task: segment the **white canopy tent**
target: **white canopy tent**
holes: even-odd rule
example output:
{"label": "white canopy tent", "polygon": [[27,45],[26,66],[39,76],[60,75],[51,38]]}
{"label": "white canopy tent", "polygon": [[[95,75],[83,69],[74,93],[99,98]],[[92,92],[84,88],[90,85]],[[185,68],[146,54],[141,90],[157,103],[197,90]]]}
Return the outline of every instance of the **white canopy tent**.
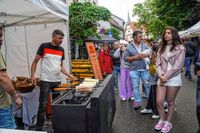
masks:
{"label": "white canopy tent", "polygon": [[179,34],[179,35],[183,37],[194,36],[199,36],[200,34],[200,21],[194,25],[190,28],[184,31],[180,31]]}
{"label": "white canopy tent", "polygon": [[[67,5],[59,1],[55,0],[0,0],[0,24],[4,27],[4,44],[1,49],[5,58],[7,65],[8,72],[10,77],[23,76],[30,77],[30,72],[31,64],[36,54],[38,48],[41,43],[51,41],[51,35],[54,29],[59,29],[64,32],[65,36],[64,40],[62,45],[65,50],[65,63],[68,71],[69,70],[70,54],[69,42],[68,21],[68,9]],[[40,65],[38,65],[37,75],[39,78]],[[63,82],[65,78],[63,75]]]}
{"label": "white canopy tent", "polygon": [[195,24],[195,25],[188,29],[188,31],[191,35],[200,34],[200,20],[199,22]]}

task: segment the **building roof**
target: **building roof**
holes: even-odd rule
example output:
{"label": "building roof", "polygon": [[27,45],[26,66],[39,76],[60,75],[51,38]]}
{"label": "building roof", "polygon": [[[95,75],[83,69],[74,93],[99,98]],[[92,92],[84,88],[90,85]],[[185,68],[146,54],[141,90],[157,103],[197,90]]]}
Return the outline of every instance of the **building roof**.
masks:
{"label": "building roof", "polygon": [[112,26],[122,31],[124,30],[124,27],[125,21],[117,16],[113,14],[112,13],[111,19],[109,21]]}

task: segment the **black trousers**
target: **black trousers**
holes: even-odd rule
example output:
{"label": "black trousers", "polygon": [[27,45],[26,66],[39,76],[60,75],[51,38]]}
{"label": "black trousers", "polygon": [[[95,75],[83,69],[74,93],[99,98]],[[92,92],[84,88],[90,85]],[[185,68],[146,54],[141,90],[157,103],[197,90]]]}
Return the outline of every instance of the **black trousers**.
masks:
{"label": "black trousers", "polygon": [[156,91],[157,85],[151,85],[149,96],[148,101],[146,107],[146,109],[152,109],[153,113],[156,115],[158,115],[158,112],[156,104]]}
{"label": "black trousers", "polygon": [[60,82],[54,82],[40,81],[39,87],[40,87],[39,105],[39,107],[37,115],[37,122],[36,124],[37,128],[41,128],[42,129],[45,119],[45,111],[47,104],[48,100],[48,96],[51,89],[52,90],[57,87],[62,83]]}

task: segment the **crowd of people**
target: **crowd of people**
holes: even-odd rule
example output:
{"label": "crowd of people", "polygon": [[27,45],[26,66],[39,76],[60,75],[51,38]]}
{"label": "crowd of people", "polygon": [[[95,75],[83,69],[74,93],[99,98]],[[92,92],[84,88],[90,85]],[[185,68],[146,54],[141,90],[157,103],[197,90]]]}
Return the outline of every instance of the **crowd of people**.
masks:
{"label": "crowd of people", "polygon": [[[180,38],[177,31],[174,27],[167,27],[163,32],[160,42],[154,42],[148,45],[143,41],[142,31],[137,30],[133,32],[133,41],[129,43],[124,41],[116,41],[113,45],[112,51],[108,42],[105,42],[99,52],[99,60],[100,66],[103,76],[110,74],[114,74],[115,84],[115,93],[119,93],[121,101],[132,100],[134,109],[138,110],[142,104],[142,100],[140,91],[140,87],[142,87],[143,93],[148,97],[147,105],[139,112],[144,113],[152,113],[152,119],[159,119],[156,125],[155,123],[154,129],[164,133],[168,133],[172,128],[172,123],[171,123],[175,109],[176,99],[178,93],[182,85],[181,73],[185,64],[185,77],[192,81],[191,66],[193,59],[194,61],[194,69],[197,76],[197,89],[196,96],[197,100],[196,113],[200,128],[200,38],[198,38],[196,49],[190,40]],[[39,60],[41,60],[40,87],[39,110],[38,108],[37,123],[34,129],[41,131],[45,120],[45,109],[47,105],[48,94],[50,90],[58,86],[61,82],[61,72],[67,76],[74,80],[73,75],[68,73],[65,69],[63,61],[64,59],[64,49],[60,46],[64,36],[63,32],[59,30],[55,30],[52,34],[52,38],[51,42],[43,43],[39,47],[31,67],[31,80],[33,84],[36,84],[36,79],[35,74],[37,66]],[[11,102],[10,95],[14,100],[19,109],[22,104],[21,100],[8,76],[6,69],[6,64],[1,53],[0,54],[0,128],[17,128],[11,110]],[[0,47],[3,43],[3,35],[2,28],[0,28]],[[165,111],[165,105],[167,105],[167,111]],[[139,84],[141,80],[143,84]]]}
{"label": "crowd of people", "polygon": [[[139,112],[143,114],[148,113],[152,113],[152,119],[159,119],[157,124],[155,124],[154,129],[160,131],[164,133],[168,133],[172,128],[172,123],[171,123],[175,109],[176,99],[178,93],[182,85],[182,81],[181,74],[183,71],[186,79],[192,80],[191,66],[193,61],[198,78],[197,83],[197,117],[200,124],[200,121],[200,80],[199,76],[200,74],[200,60],[199,47],[200,43],[198,40],[198,45],[194,45],[194,43],[188,38],[180,38],[177,30],[173,27],[167,27],[163,32],[161,39],[157,42],[153,42],[149,44],[145,43],[142,36],[142,32],[138,30],[133,32],[133,41],[129,43],[123,43],[117,40],[113,45],[113,50],[108,49],[109,45],[106,41],[99,53],[100,64],[103,75],[113,73],[115,80],[115,93],[119,93],[121,101],[133,100],[133,106],[135,110],[141,108],[142,100],[140,90],[140,86],[143,92],[147,97],[148,99],[146,107]],[[142,81],[142,84],[139,82]]]}

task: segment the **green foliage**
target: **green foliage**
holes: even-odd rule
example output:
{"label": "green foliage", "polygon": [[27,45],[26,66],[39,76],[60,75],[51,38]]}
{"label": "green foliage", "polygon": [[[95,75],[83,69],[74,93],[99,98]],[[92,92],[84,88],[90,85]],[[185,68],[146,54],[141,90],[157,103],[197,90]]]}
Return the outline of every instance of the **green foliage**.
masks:
{"label": "green foliage", "polygon": [[196,3],[196,1],[192,0],[146,0],[144,3],[135,5],[133,10],[133,14],[139,16],[139,23],[140,25],[144,25],[148,29],[148,33],[150,33],[154,35],[154,37],[156,37],[160,35],[165,27],[169,25],[169,26],[173,26],[180,30],[184,29],[184,21],[186,17],[186,16],[190,15],[191,11],[191,9]]}
{"label": "green foliage", "polygon": [[122,38],[118,35],[120,35],[120,30],[119,30],[116,28],[112,27],[108,29],[107,28],[105,34],[108,35],[110,30],[112,32],[112,36],[116,39],[118,40]]}
{"label": "green foliage", "polygon": [[104,21],[108,21],[111,17],[111,12],[107,9],[103,7],[97,6],[91,3],[87,2],[83,3],[72,3],[69,8],[69,25],[70,35],[73,36],[77,37],[80,39],[75,43],[77,44],[81,43],[85,39],[90,36],[95,36],[97,33],[98,21],[102,20]]}

